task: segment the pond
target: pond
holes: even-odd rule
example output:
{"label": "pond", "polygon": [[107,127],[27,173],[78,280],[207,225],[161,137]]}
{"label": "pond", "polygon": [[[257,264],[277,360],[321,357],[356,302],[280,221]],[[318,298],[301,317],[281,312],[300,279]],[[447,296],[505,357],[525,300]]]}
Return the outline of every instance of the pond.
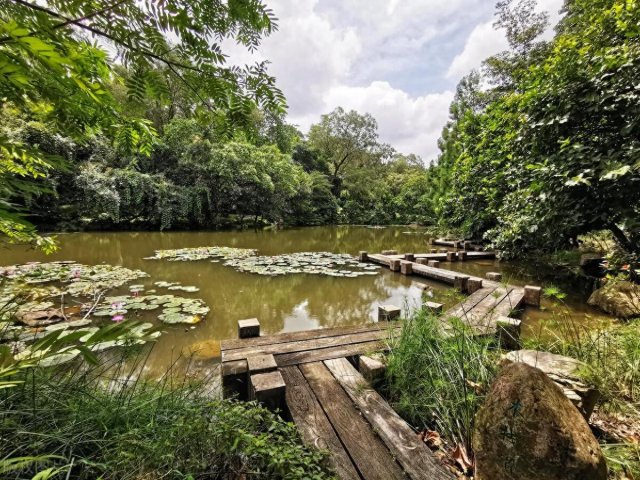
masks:
{"label": "pond", "polygon": [[[325,226],[277,230],[273,229],[214,232],[107,232],[62,234],[58,236],[60,247],[54,254],[47,256],[35,251],[16,247],[0,251],[0,266],[36,261],[72,260],[87,265],[107,264],[142,270],[150,275],[128,283],[143,285],[145,290],[156,290],[189,298],[202,299],[210,309],[202,321],[194,325],[184,324],[162,324],[164,333],[157,341],[147,365],[149,375],[160,374],[182,353],[197,351],[196,358],[215,360],[219,355],[219,340],[237,337],[237,320],[256,317],[260,320],[263,334],[359,324],[375,320],[378,304],[393,304],[410,310],[421,304],[422,289],[416,284],[426,284],[430,290],[431,300],[451,305],[457,301],[450,288],[442,284],[415,277],[407,277],[380,267],[375,273],[352,278],[296,273],[274,276],[266,276],[240,271],[219,261],[213,262],[209,259],[190,261],[149,260],[156,250],[179,249],[190,247],[219,246],[257,250],[257,255],[270,256],[299,252],[329,252],[356,255],[361,249],[376,253],[386,249],[417,253],[428,251],[430,238],[424,231],[402,227],[375,228],[355,226]],[[541,283],[529,272],[506,262],[485,260],[440,265],[480,276],[489,271],[503,271],[510,284]],[[579,292],[569,292],[567,302],[576,318],[589,323],[603,316],[588,307]],[[541,319],[553,316],[554,308],[547,303],[544,311],[529,309],[524,313],[525,334],[536,334]],[[162,291],[154,282],[179,282],[182,286],[197,287],[198,291]],[[158,311],[128,311],[125,318],[157,319]],[[122,287],[114,292],[119,295],[129,293],[128,287]]]}

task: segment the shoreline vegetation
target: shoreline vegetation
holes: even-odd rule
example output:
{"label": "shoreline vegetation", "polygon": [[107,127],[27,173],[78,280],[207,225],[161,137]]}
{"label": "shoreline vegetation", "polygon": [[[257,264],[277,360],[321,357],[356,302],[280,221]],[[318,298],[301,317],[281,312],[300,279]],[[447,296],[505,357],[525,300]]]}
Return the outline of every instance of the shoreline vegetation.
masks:
{"label": "shoreline vegetation", "polygon": [[88,367],[81,362],[68,367],[24,369],[10,378],[17,383],[14,387],[0,390],[0,472],[3,478],[145,479],[150,478],[186,479],[211,478],[241,478],[334,479],[326,464],[325,454],[304,445],[293,424],[282,421],[278,415],[255,403],[220,400],[219,393],[211,392],[211,384],[220,383],[212,378],[199,378],[188,371],[168,371],[158,380],[144,380],[139,377],[147,353],[141,350],[134,361],[116,353],[114,358],[106,357]]}
{"label": "shoreline vegetation", "polygon": [[[473,476],[475,461],[472,441],[476,428],[476,416],[500,370],[504,351],[494,340],[473,335],[463,322],[452,318],[450,326],[455,335],[443,335],[442,320],[426,308],[406,320],[401,334],[395,341],[386,360],[386,383],[382,388],[393,406],[423,437],[426,444],[462,473]],[[537,337],[526,340],[521,348],[563,355],[583,362],[578,375],[588,385],[595,387],[600,394],[590,424],[604,452],[609,469],[610,478],[633,479],[640,475],[640,449],[637,444],[640,433],[640,341],[640,320],[594,329],[575,322],[568,308],[546,322]],[[562,305],[562,293],[552,288],[544,296]]]}

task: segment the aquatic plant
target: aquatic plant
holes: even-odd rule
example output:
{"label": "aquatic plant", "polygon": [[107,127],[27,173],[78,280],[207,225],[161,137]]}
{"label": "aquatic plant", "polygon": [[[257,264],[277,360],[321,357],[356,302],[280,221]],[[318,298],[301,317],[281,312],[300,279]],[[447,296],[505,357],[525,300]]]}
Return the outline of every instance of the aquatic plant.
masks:
{"label": "aquatic plant", "polygon": [[170,261],[192,261],[209,259],[214,258],[220,258],[224,259],[239,258],[255,255],[257,251],[253,249],[236,248],[230,247],[211,246],[207,247],[184,248],[178,249],[156,250],[153,255],[144,259],[151,260],[163,259]]}
{"label": "aquatic plant", "polygon": [[[141,284],[129,285],[129,295],[106,296],[109,290],[121,287],[133,280],[149,276],[144,272],[119,266],[103,265],[88,266],[71,261],[59,261],[46,263],[32,262],[27,264],[0,267],[0,341],[7,343],[15,353],[22,353],[25,359],[33,356],[28,344],[39,341],[52,332],[60,330],[63,335],[75,335],[83,328],[104,317],[109,317],[113,323],[131,322],[141,312],[159,309],[158,320],[168,324],[197,324],[206,316],[209,310],[203,300],[181,297],[170,294],[156,295],[154,289],[145,293],[145,286]],[[157,286],[188,292],[195,292],[199,289],[194,286],[184,286],[176,282],[156,282]],[[81,352],[76,348],[70,348],[48,364],[56,364],[72,360]],[[146,322],[141,330],[134,329],[135,343],[140,343],[153,325]],[[109,341],[93,347],[94,352],[125,344],[123,342]],[[154,332],[152,339],[161,333]]]}
{"label": "aquatic plant", "polygon": [[300,273],[354,278],[365,275],[377,275],[378,266],[360,262],[349,254],[336,254],[328,252],[297,252],[299,253],[284,254],[273,256],[250,256],[227,260],[223,265],[231,266],[239,271],[271,276]]}
{"label": "aquatic plant", "polygon": [[[218,258],[223,258],[225,266],[230,266],[241,272],[273,276],[297,273],[301,273],[353,278],[364,275],[376,275],[379,266],[359,262],[356,258],[348,254],[337,254],[329,252],[301,252],[268,256],[257,256],[257,250],[215,246],[211,247],[188,248],[173,250],[157,250],[154,256],[145,259],[166,259],[170,261],[194,261],[214,258],[216,263]],[[155,285],[186,291],[196,291],[188,287],[179,287],[169,282],[162,282]]]}

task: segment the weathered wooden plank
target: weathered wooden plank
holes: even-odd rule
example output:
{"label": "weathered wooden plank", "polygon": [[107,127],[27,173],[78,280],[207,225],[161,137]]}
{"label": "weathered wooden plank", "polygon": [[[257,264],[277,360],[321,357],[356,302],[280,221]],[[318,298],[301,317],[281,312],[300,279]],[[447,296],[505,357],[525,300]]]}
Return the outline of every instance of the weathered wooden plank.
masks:
{"label": "weathered wooden plank", "polygon": [[389,256],[388,256],[377,254],[369,254],[367,259],[371,262],[379,264],[385,266],[389,267],[390,265],[390,261],[393,259]]}
{"label": "weathered wooden plank", "polygon": [[436,458],[419,437],[411,428],[389,405],[376,391],[371,388],[361,374],[344,358],[324,361],[328,368],[386,445],[407,474],[414,480],[421,479],[428,480],[451,479],[455,478]]}
{"label": "weathered wooden plank", "polygon": [[[494,259],[496,258],[496,253],[492,251],[486,251],[478,252],[466,251],[466,260]],[[445,260],[447,253],[415,253],[414,255],[416,259],[421,258],[425,258],[435,260]],[[404,259],[404,255],[388,255],[387,258],[392,259]]]}
{"label": "weathered wooden plank", "polygon": [[405,478],[399,466],[394,460],[386,446],[374,433],[370,426],[361,416],[345,392],[324,364],[319,362],[299,366],[301,370],[347,450],[364,479],[369,480],[384,480]]}
{"label": "weathered wooden plank", "polygon": [[419,264],[416,264],[413,270],[413,273],[446,283],[454,285],[455,280],[460,275],[451,271],[435,267],[431,267]]}
{"label": "weathered wooden plank", "polygon": [[466,291],[469,276],[461,273],[440,268],[427,266],[419,264],[414,264],[413,273],[419,275],[453,285],[462,291]]}
{"label": "weathered wooden plank", "polygon": [[289,353],[274,356],[278,365],[280,367],[313,362],[317,362],[329,359],[344,357],[383,351],[388,350],[388,342],[379,340],[373,341],[314,350]]}
{"label": "weathered wooden plank", "polygon": [[354,480],[361,478],[333,428],[311,388],[297,366],[293,366],[280,369],[286,384],[286,402],[290,413],[303,439],[307,444],[319,449],[329,451],[329,457],[333,468],[341,479]]}
{"label": "weathered wooden plank", "polygon": [[469,296],[462,302],[449,309],[443,314],[443,318],[450,318],[454,317],[458,318],[462,318],[470,311],[481,301],[496,289],[493,287],[486,287],[478,290]]}
{"label": "weathered wooden plank", "polygon": [[431,242],[432,245],[438,245],[445,246],[456,247],[463,241],[459,240],[453,241],[449,240],[439,239],[432,239]]}
{"label": "weathered wooden plank", "polygon": [[[509,288],[507,292],[503,290],[502,294],[499,298],[495,298],[494,304],[490,309],[485,312],[473,310],[470,320],[470,323],[478,334],[492,334],[496,333],[498,320],[502,317],[506,317],[510,315],[513,310],[517,309],[524,299],[524,290],[520,288]],[[496,289],[497,293],[501,289]]]}
{"label": "weathered wooden plank", "polygon": [[245,339],[237,339],[223,340],[221,343],[221,350],[226,351],[263,345],[276,344],[319,338],[343,335],[378,330],[388,329],[390,324],[369,323],[364,325],[358,325],[342,327],[335,327],[294,332],[290,332]]}
{"label": "weathered wooden plank", "polygon": [[513,310],[517,310],[521,306],[524,301],[525,293],[523,288],[513,287],[509,293],[494,309],[492,313],[497,318],[501,316],[509,316]]}
{"label": "weathered wooden plank", "polygon": [[[386,329],[379,329],[356,333],[326,337],[312,338],[308,340],[303,340],[291,342],[274,344],[263,345],[224,351],[222,353],[222,362],[225,363],[244,359],[255,355],[266,354],[280,354],[324,348],[335,346],[346,345],[375,340],[379,340],[387,338],[390,334]],[[395,330],[401,328],[397,324],[393,324],[388,328]]]}
{"label": "weathered wooden plank", "polygon": [[482,328],[484,324],[484,319],[505,297],[512,288],[507,288],[499,287],[492,292],[475,305],[470,311],[468,311],[459,318],[472,327]]}

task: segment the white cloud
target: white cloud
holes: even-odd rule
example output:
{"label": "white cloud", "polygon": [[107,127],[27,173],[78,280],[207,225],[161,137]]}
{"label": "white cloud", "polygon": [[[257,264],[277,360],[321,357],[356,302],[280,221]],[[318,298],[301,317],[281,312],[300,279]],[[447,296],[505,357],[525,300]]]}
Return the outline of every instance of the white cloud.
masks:
{"label": "white cloud", "polygon": [[504,31],[494,29],[493,24],[493,20],[476,26],[470,34],[461,53],[454,58],[445,76],[450,79],[458,79],[470,72],[472,70],[481,66],[482,62],[488,57],[498,53],[508,48],[508,43],[505,36]]}
{"label": "white cloud", "polygon": [[452,91],[412,97],[402,90],[394,88],[386,81],[376,81],[365,87],[338,86],[328,91],[324,98],[325,113],[340,105],[347,110],[353,109],[362,113],[370,113],[375,117],[378,123],[381,140],[390,144],[402,153],[418,153],[426,162],[437,157],[437,140],[448,117],[448,109],[453,97]]}
{"label": "white cloud", "polygon": [[[263,41],[258,53],[250,54],[236,45],[224,45],[235,65],[268,59],[272,62],[268,72],[274,75],[289,104],[289,121],[299,125],[303,131],[337,106],[372,113],[378,122],[382,139],[404,153],[416,153],[429,161],[437,155],[437,140],[448,117],[449,105],[458,79],[488,56],[506,48],[504,33],[493,30],[493,2],[481,0],[371,0],[365,4],[360,0],[265,0],[278,18],[279,29]],[[563,0],[542,0],[543,7],[555,13]]]}
{"label": "white cloud", "polygon": [[[503,29],[497,30],[493,27],[494,19],[476,26],[471,32],[465,43],[463,50],[454,58],[447,71],[446,77],[450,79],[458,79],[480,66],[485,59],[502,51],[508,48],[508,43]],[[549,13],[550,27],[542,36],[543,39],[551,39],[553,36],[553,28],[557,23],[561,16],[559,12],[563,4],[564,0],[540,0],[537,5],[537,11],[545,11]]]}

